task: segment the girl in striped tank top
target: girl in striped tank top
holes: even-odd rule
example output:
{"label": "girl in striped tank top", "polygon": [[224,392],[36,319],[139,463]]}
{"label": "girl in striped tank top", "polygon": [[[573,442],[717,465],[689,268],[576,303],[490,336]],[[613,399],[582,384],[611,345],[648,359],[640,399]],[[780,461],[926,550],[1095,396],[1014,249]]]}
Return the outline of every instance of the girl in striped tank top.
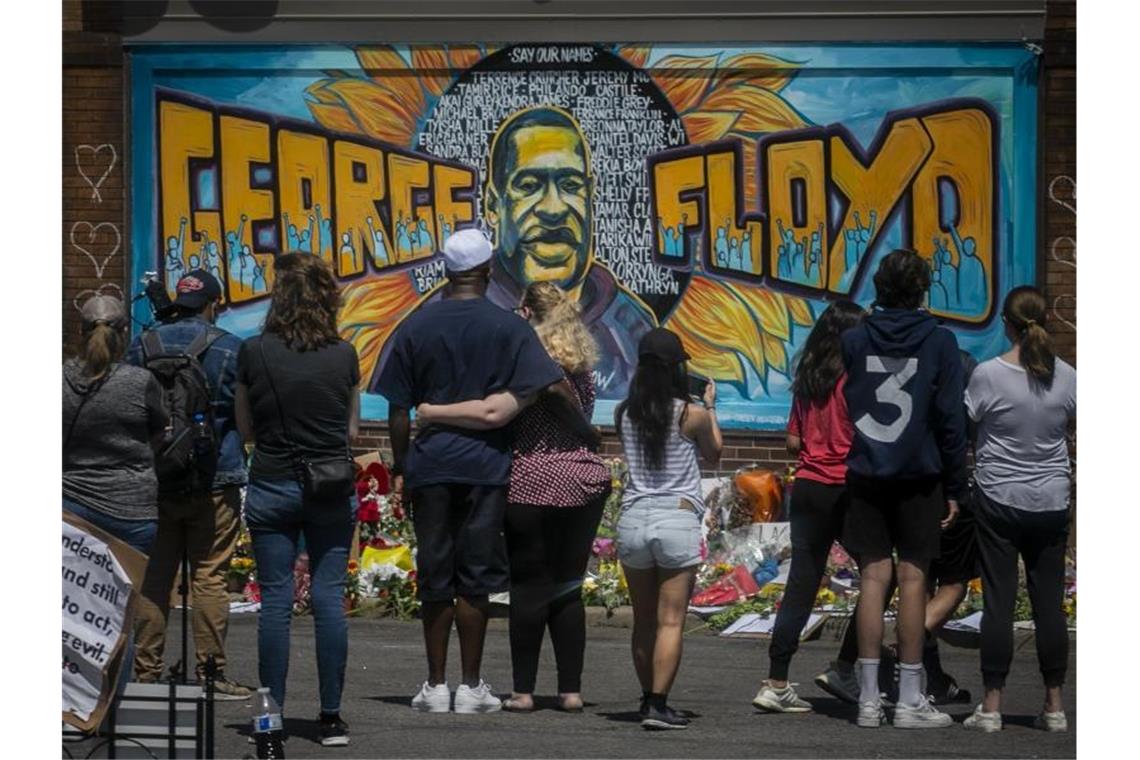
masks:
{"label": "girl in striped tank top", "polygon": [[718,464],[723,443],[715,415],[716,385],[708,382],[700,405],[689,402],[686,362],[689,358],[676,334],[660,327],[647,332],[639,344],[639,363],[629,389],[629,396],[615,411],[615,423],[622,441],[630,472],[618,526],[618,553],[629,588],[634,616],[632,643],[634,664],[643,692],[641,708],[642,725],[648,729],[684,729],[689,721],[665,703],[682,657],[682,628],[702,554],[701,522],[705,510],[701,490],[698,451],[710,466]]}

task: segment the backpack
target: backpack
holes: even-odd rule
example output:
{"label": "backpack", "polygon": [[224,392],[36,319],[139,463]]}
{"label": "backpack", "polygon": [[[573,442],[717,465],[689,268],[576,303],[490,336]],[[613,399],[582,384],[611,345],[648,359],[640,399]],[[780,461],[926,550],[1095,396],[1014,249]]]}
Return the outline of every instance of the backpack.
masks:
{"label": "backpack", "polygon": [[224,332],[209,326],[182,352],[167,352],[157,331],[147,331],[141,336],[142,366],[152,373],[161,387],[166,408],[170,416],[170,421],[155,455],[155,467],[161,493],[184,493],[208,491],[211,487],[217,464],[219,446],[214,426],[214,416],[210,386],[200,358]]}

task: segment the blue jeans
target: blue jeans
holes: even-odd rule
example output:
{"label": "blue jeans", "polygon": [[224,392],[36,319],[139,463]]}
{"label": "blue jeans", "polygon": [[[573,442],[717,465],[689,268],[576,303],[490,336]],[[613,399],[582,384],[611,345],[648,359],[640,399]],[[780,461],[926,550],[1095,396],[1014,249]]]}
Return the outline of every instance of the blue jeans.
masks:
{"label": "blue jeans", "polygon": [[[68,499],[64,498],[62,502],[63,508],[82,519],[103,530],[148,556],[157,533],[158,520],[127,520],[111,516]],[[115,695],[121,695],[133,672],[135,649],[135,638],[133,634],[127,636],[127,644],[124,654],[122,667]]]}
{"label": "blue jeans", "polygon": [[249,485],[246,502],[246,521],[250,530],[262,600],[258,629],[259,679],[279,704],[284,707],[294,590],[294,566],[302,534],[309,556],[312,609],[314,619],[321,712],[339,713],[347,656],[348,640],[344,606],[344,593],[348,556],[354,528],[354,510],[351,498],[339,503],[305,503],[300,484],[292,480],[254,480]]}
{"label": "blue jeans", "polygon": [[71,500],[64,498],[61,503],[64,509],[103,530],[148,556],[157,533],[157,518],[153,520],[128,520],[114,517]]}

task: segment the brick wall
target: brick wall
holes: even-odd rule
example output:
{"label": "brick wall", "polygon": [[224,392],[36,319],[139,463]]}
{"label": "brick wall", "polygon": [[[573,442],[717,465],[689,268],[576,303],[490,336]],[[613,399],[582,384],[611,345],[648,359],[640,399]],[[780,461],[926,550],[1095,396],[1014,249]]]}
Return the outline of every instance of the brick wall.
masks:
{"label": "brick wall", "polygon": [[1041,183],[1044,233],[1042,241],[1045,287],[1051,310],[1048,326],[1061,356],[1076,366],[1076,19],[1076,0],[1049,0],[1047,7],[1047,27],[1044,45],[1045,76],[1042,83],[1044,114],[1041,135],[1044,165]]}
{"label": "brick wall", "polygon": [[[78,0],[65,0],[63,10],[64,42],[63,111],[63,347],[66,355],[74,351],[78,335],[78,313],[73,302],[97,290],[126,289],[128,234],[126,215],[123,54],[119,37],[86,29],[108,28],[103,19],[84,18],[83,11],[91,6]],[[1076,245],[1075,183],[1076,169],[1076,0],[1049,0],[1044,58],[1042,146],[1044,156],[1041,186],[1043,217],[1042,253],[1044,283],[1052,311],[1049,326],[1062,357],[1076,364]],[[788,462],[780,434],[726,435],[726,447],[720,469],[727,472],[752,462],[780,469]],[[356,445],[361,450],[389,449],[385,427],[368,425]],[[621,448],[611,433],[604,443],[604,454],[617,455]]]}
{"label": "brick wall", "polygon": [[125,210],[126,196],[123,161],[125,152],[123,55],[121,41],[117,36],[84,30],[81,2],[70,0],[63,7],[63,214],[62,237],[63,265],[63,355],[75,352],[79,331],[77,303],[100,290],[118,295],[125,291],[128,244]]}
{"label": "brick wall", "polygon": [[[707,470],[706,475],[730,473],[746,465],[755,464],[781,471],[792,461],[788,456],[784,447],[784,437],[782,433],[759,434],[743,435],[725,434],[724,439],[725,446],[719,467],[714,470]],[[385,426],[364,426],[361,434],[353,444],[358,454],[378,450],[390,455],[390,444]],[[608,458],[621,456],[621,446],[614,433],[606,433],[601,453]]]}

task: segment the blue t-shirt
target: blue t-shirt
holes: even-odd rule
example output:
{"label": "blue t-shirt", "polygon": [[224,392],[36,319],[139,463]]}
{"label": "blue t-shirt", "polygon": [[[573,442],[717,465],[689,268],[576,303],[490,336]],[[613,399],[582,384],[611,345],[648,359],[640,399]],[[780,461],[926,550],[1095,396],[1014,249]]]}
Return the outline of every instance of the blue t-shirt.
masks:
{"label": "blue t-shirt", "polygon": [[[393,338],[392,351],[376,386],[391,406],[411,409],[421,403],[446,404],[484,398],[489,394],[506,390],[523,399],[563,379],[563,374],[526,321],[483,298],[466,299],[446,299],[421,307],[404,321]],[[432,424],[419,432],[410,446],[404,466],[406,488],[445,483],[495,486],[508,484],[511,464],[510,441],[506,429],[478,431]]]}

